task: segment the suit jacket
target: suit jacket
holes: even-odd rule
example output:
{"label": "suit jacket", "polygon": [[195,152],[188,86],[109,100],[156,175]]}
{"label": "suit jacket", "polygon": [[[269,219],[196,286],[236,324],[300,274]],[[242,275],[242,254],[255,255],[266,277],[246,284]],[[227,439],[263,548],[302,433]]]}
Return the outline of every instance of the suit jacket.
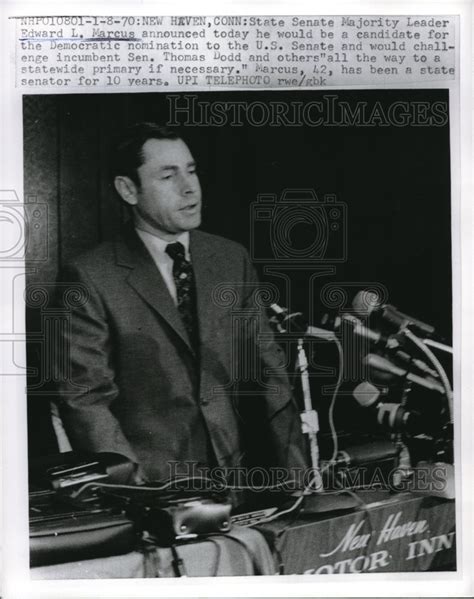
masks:
{"label": "suit jacket", "polygon": [[[256,277],[245,249],[234,242],[199,231],[190,233],[190,248],[195,276],[200,337],[200,357],[195,356],[177,309],[152,258],[131,227],[118,242],[106,242],[77,259],[63,270],[60,289],[71,287],[70,291],[62,294],[68,324],[63,329],[62,375],[58,390],[60,412],[73,449],[117,452],[140,464],[149,478],[164,479],[170,475],[169,462],[213,462],[222,467],[240,466],[245,452],[245,429],[247,425],[267,436],[265,444],[277,466],[305,468],[298,412],[292,398],[285,370],[285,356],[274,340],[263,311],[256,300]],[[258,374],[257,394],[251,381],[251,372]]]}

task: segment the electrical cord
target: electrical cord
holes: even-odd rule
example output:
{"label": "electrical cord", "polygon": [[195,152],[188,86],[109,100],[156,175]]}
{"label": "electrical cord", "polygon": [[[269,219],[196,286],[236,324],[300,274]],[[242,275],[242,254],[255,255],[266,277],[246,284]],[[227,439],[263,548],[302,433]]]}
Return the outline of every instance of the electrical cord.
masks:
{"label": "electrical cord", "polygon": [[333,452],[329,461],[325,463],[320,472],[325,472],[329,467],[335,464],[338,451],[338,438],[334,420],[334,410],[338,392],[342,383],[343,373],[343,363],[344,355],[342,345],[340,341],[336,336],[333,340],[338,348],[339,358],[339,368],[338,377],[331,400],[328,412],[328,417],[333,445]]}
{"label": "electrical cord", "polygon": [[[276,513],[266,518],[264,518],[255,523],[255,525],[261,525],[259,524],[270,522],[279,518],[282,516],[290,513],[297,509],[302,503],[304,499],[305,495],[300,495],[296,500],[291,507],[282,511]],[[249,525],[254,527],[254,524]]]}
{"label": "electrical cord", "polygon": [[216,550],[216,555],[215,557],[213,570],[211,574],[211,577],[217,577],[221,559],[222,550],[220,545],[216,539],[212,538],[207,538],[206,540],[214,545],[214,546]]}
{"label": "electrical cord", "polygon": [[181,482],[186,482],[196,480],[206,481],[210,479],[198,479],[195,477],[188,477],[171,481],[159,486],[135,485],[108,483],[101,483],[92,481],[84,484],[72,495],[76,498],[89,488],[99,488],[119,490],[144,491],[148,491],[153,492],[169,490],[174,485]]}
{"label": "electrical cord", "polygon": [[[351,496],[358,501],[360,509],[362,510],[367,519],[369,527],[369,538],[372,539],[372,535],[375,530],[371,515],[370,510],[366,502],[360,497],[351,489],[344,488],[341,482],[337,480],[336,484],[340,484],[342,488],[340,493],[345,492]],[[367,556],[370,544],[371,543],[367,543],[365,550],[363,553],[364,556]]]}
{"label": "electrical cord", "polygon": [[[199,535],[194,541],[206,541],[210,543],[214,546],[216,551],[212,571],[210,575],[212,577],[217,577],[219,568],[221,562],[221,558],[222,550],[220,544],[213,538],[211,538],[211,534],[205,535]],[[177,552],[177,545],[172,545],[172,552],[174,546],[174,555],[178,555]],[[181,566],[184,567],[184,561],[178,557],[181,561]],[[188,574],[184,574],[186,576]]]}
{"label": "electrical cord", "polygon": [[286,534],[289,529],[296,523],[301,511],[302,505],[301,503],[296,510],[294,514],[287,524],[276,533],[274,546],[273,548],[278,560],[278,570],[280,575],[284,575],[285,565],[283,559],[283,548],[286,538]]}
{"label": "electrical cord", "polygon": [[303,502],[305,497],[309,495],[313,492],[313,484],[318,476],[314,472],[312,477],[304,488],[301,494],[290,507],[282,511],[277,512],[266,518],[264,518],[255,523],[256,525],[258,524],[270,522],[280,518],[282,516],[291,513],[297,509]]}
{"label": "electrical cord", "polygon": [[[301,513],[301,509],[295,512],[295,514],[293,518],[275,534],[274,553],[276,554],[278,561],[278,568],[280,576],[284,574],[285,566],[283,559],[283,550],[287,537],[288,532],[296,523]],[[334,491],[324,491],[325,496],[332,494],[339,495],[346,493],[355,498],[359,505],[360,509],[362,509],[367,517],[369,528],[369,535],[371,536],[374,530],[374,528],[370,513],[366,503],[364,500],[351,490],[346,488],[342,488]],[[342,487],[342,485],[338,480],[338,484]],[[259,521],[256,525],[260,524]]]}
{"label": "electrical cord", "polygon": [[[230,485],[216,484],[212,479],[205,477],[187,477],[179,479],[173,480],[158,486],[140,485],[131,485],[110,483],[90,482],[83,484],[74,494],[74,499],[83,493],[86,489],[91,487],[118,490],[126,490],[151,492],[155,492],[170,490],[174,485],[185,482],[195,481],[209,483],[214,486],[211,490],[217,491],[230,490],[254,490],[258,491],[269,490],[269,491],[283,488],[291,484],[300,482],[296,479],[291,479],[288,481],[278,483],[274,485],[266,486],[234,485]],[[199,492],[199,487],[194,491]]]}
{"label": "electrical cord", "polygon": [[411,331],[407,328],[403,328],[403,333],[414,345],[418,347],[421,352],[423,352],[430,361],[437,372],[440,378],[444,388],[448,405],[448,411],[451,424],[453,421],[453,396],[450,384],[446,372],[437,358],[424,341],[419,338]]}
{"label": "electrical cord", "polygon": [[431,339],[424,339],[423,341],[425,345],[428,345],[434,348],[448,353],[453,354],[453,349],[449,346]]}
{"label": "electrical cord", "polygon": [[[312,483],[314,482],[314,476],[306,486],[302,492],[302,493],[290,507],[284,510],[271,515],[266,518],[259,520],[254,524],[248,526],[257,526],[263,523],[271,522],[297,510],[303,502],[306,497],[313,495]],[[343,493],[348,491],[346,488],[342,490],[330,491],[326,491],[317,494],[325,497],[329,495],[339,495]]]}
{"label": "electrical cord", "polygon": [[209,539],[209,537],[221,537],[227,540],[229,539],[233,541],[243,547],[247,554],[253,566],[255,575],[263,575],[260,567],[258,558],[252,549],[242,540],[228,533],[224,535],[220,533],[210,533],[199,537],[202,539]]}
{"label": "electrical cord", "polygon": [[177,550],[177,546],[173,543],[170,548],[173,557],[172,564],[174,570],[177,577],[187,577],[187,573],[184,561],[180,556]]}

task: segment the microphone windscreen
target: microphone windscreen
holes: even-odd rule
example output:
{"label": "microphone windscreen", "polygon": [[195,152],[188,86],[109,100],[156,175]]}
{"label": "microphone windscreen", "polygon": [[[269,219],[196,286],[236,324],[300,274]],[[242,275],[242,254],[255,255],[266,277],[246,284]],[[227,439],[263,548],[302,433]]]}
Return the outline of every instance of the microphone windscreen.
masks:
{"label": "microphone windscreen", "polygon": [[403,376],[407,373],[404,370],[398,367],[389,360],[379,355],[370,353],[364,359],[365,364],[372,368],[377,369],[383,372],[391,374],[397,376]]}
{"label": "microphone windscreen", "polygon": [[352,307],[355,312],[361,317],[368,317],[375,310],[379,308],[381,304],[379,295],[373,291],[367,290],[360,290],[354,297],[352,303]]}
{"label": "microphone windscreen", "polygon": [[361,407],[369,407],[375,404],[380,396],[380,392],[377,387],[376,387],[368,381],[364,381],[356,386],[353,392],[354,397]]}

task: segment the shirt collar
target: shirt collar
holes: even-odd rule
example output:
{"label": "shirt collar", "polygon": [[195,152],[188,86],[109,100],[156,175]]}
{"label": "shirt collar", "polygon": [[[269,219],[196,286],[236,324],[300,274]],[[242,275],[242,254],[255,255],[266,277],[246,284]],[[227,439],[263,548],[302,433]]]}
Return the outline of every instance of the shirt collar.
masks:
{"label": "shirt collar", "polygon": [[189,260],[190,251],[189,253],[189,231],[186,231],[179,235],[176,239],[172,241],[168,241],[161,238],[147,231],[140,229],[136,228],[136,232],[145,244],[145,245],[153,247],[153,249],[163,255],[167,256],[166,252],[166,248],[170,243],[180,242],[184,246],[186,256]]}

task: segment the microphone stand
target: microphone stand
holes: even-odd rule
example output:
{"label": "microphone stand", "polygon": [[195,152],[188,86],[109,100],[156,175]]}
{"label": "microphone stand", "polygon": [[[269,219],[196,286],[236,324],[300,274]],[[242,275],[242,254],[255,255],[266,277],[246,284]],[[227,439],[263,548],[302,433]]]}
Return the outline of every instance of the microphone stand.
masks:
{"label": "microphone stand", "polygon": [[[311,468],[311,480],[304,492],[304,501],[302,511],[307,514],[327,512],[331,511],[353,509],[360,504],[353,495],[343,493],[339,494],[329,494],[325,493],[319,462],[319,447],[317,439],[317,434],[319,430],[319,420],[317,411],[313,408],[309,382],[308,363],[303,344],[305,338],[299,337],[297,348],[297,367],[300,372],[304,403],[304,409],[300,414],[302,425],[302,432],[308,436],[310,448]],[[307,327],[306,336],[321,338],[320,331],[326,336],[327,332],[311,327]]]}
{"label": "microphone stand", "polygon": [[318,493],[324,490],[322,478],[319,466],[319,448],[317,438],[317,434],[319,430],[319,421],[317,411],[313,408],[309,383],[308,364],[305,350],[303,344],[303,338],[299,338],[297,348],[297,367],[300,373],[304,404],[304,409],[300,414],[302,425],[302,432],[308,436],[310,451],[312,473],[311,486],[313,486],[313,491]]}
{"label": "microphone stand", "polygon": [[297,357],[296,364],[301,376],[304,405],[304,409],[300,415],[302,426],[302,432],[308,436],[310,448],[312,479],[303,492],[304,500],[302,511],[306,513],[318,513],[345,509],[352,509],[358,506],[360,502],[353,495],[347,494],[342,490],[341,494],[325,493],[319,462],[319,448],[317,438],[317,434],[319,430],[319,422],[318,415],[312,404],[309,380],[308,363],[303,343],[306,337],[311,337],[327,341],[335,341],[335,336],[334,332],[307,325],[308,324],[299,322],[302,313],[288,314],[287,310],[282,308],[276,304],[272,304],[271,308],[274,314],[273,322],[277,325],[277,330],[281,333],[288,333],[288,326],[290,322],[298,332]]}

